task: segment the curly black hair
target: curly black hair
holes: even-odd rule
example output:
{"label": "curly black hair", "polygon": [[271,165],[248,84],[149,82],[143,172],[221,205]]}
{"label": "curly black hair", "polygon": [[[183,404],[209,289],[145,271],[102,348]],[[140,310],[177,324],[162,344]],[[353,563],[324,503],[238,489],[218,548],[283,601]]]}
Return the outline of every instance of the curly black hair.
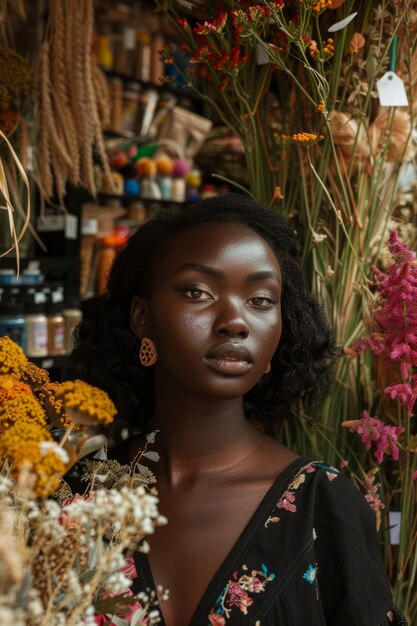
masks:
{"label": "curly black hair", "polygon": [[262,236],[275,252],[282,274],[282,337],[271,362],[272,368],[244,397],[246,413],[270,426],[288,415],[291,406],[298,398],[308,414],[314,418],[331,385],[331,357],[334,352],[333,337],[325,315],[320,306],[310,293],[299,261],[300,253],[293,230],[279,215],[245,196],[231,193],[202,201],[176,213],[162,210],[135,231],[117,257],[110,271],[106,294],[90,301],[86,307],[84,319],[75,331],[75,346],[72,357],[76,373],[82,379],[107,391],[131,430],[141,432],[153,411],[153,368],[144,368],[139,362],[139,341],[130,329],[130,312],[132,299],[135,295],[147,296],[151,289],[151,270],[153,261],[175,231],[210,222],[243,223]]}

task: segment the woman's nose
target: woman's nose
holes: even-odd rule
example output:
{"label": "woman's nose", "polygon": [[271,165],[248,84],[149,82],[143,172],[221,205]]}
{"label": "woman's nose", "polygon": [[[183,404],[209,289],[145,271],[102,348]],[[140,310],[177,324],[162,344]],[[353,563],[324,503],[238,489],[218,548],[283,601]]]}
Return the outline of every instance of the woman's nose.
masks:
{"label": "woman's nose", "polygon": [[213,326],[213,330],[214,334],[223,336],[238,337],[242,339],[246,338],[249,333],[249,327],[244,315],[242,308],[237,302],[229,300],[220,304]]}

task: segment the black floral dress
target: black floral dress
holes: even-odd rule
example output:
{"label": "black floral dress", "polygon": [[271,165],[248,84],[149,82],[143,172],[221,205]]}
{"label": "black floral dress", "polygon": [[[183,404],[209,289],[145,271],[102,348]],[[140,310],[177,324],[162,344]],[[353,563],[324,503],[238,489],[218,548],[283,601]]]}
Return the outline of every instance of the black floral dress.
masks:
{"label": "black floral dress", "polygon": [[[324,463],[297,459],[275,481],[229,554],[209,585],[194,614],[190,626],[377,626],[406,625],[406,621],[394,605],[377,541],[374,515],[365,499],[351,481]],[[133,593],[156,591],[147,555],[137,552],[134,557]]]}

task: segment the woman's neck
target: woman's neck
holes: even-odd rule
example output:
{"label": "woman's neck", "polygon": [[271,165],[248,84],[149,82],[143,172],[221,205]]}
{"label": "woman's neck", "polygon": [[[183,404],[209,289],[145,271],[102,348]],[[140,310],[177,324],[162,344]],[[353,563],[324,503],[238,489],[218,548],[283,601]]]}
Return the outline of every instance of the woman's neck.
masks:
{"label": "woman's neck", "polygon": [[159,430],[156,445],[161,457],[157,470],[159,480],[165,480],[172,485],[191,481],[220,472],[232,472],[242,468],[242,464],[250,463],[250,458],[254,451],[264,440],[264,436],[255,430],[245,417],[242,399],[218,399],[197,397],[185,391],[175,396],[167,393],[157,393],[154,419],[152,427]]}

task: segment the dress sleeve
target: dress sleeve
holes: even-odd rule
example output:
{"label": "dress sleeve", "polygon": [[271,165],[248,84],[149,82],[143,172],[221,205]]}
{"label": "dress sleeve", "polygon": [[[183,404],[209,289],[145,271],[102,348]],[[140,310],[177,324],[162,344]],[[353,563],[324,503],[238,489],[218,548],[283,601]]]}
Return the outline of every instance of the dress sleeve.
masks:
{"label": "dress sleeve", "polygon": [[327,626],[406,626],[406,622],[394,604],[380,550],[376,531],[374,514],[363,496],[350,479],[340,474],[320,471],[318,476],[314,512],[314,524],[316,536],[315,546],[317,562],[317,578]]}

